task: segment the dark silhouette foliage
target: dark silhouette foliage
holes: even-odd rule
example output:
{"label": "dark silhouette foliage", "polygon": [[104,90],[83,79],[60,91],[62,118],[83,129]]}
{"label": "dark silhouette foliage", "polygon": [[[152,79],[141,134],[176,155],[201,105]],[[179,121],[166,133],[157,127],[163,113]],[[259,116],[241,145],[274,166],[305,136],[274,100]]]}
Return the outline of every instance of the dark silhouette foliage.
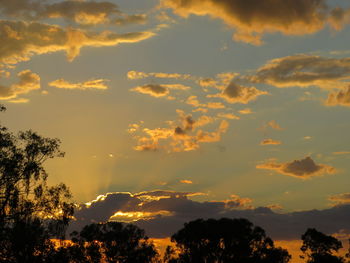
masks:
{"label": "dark silhouette foliage", "polygon": [[84,256],[88,259],[88,262],[99,262],[102,258],[105,262],[126,263],[131,263],[135,262],[142,263],[147,263],[156,262],[158,259],[158,254],[152,243],[148,241],[148,239],[143,230],[132,224],[124,224],[117,222],[106,222],[108,223],[91,224],[84,227],[80,232],[81,233],[76,232],[72,234],[73,247],[75,246],[80,248],[83,252]]}
{"label": "dark silhouette foliage", "polygon": [[[74,205],[71,201],[71,195],[68,188],[64,184],[60,184],[56,186],[47,186],[47,179],[48,175],[45,170],[43,164],[49,159],[65,155],[59,150],[60,142],[58,139],[45,138],[32,131],[19,132],[16,136],[0,123],[0,259],[4,262],[44,262],[46,257],[52,252],[54,245],[50,240],[52,238],[64,238],[65,230],[72,215],[74,210]],[[0,111],[4,111],[6,107],[0,106]]]}
{"label": "dark silhouette foliage", "polygon": [[176,262],[191,263],[197,262],[218,263],[287,263],[291,258],[287,251],[283,249],[275,247],[272,239],[266,237],[265,231],[259,227],[255,227],[252,223],[245,219],[233,219],[223,218],[218,220],[214,219],[210,219],[206,220],[200,219],[186,223],[184,227],[172,236],[171,240],[177,244],[178,256],[174,256],[174,249],[168,248],[164,258],[165,262],[174,263]]}
{"label": "dark silhouette foliage", "polygon": [[306,263],[344,263],[345,259],[342,257],[334,255],[342,247],[342,243],[337,239],[331,236],[326,235],[320,232],[313,228],[309,228],[302,236],[303,244],[301,250],[305,255],[301,257],[307,259]]}

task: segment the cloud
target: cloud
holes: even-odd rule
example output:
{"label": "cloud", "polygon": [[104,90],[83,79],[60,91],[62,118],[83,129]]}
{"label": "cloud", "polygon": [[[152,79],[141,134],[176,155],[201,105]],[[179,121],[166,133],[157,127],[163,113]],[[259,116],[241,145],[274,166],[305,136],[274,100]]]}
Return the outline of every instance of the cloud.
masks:
{"label": "cloud", "polygon": [[220,141],[222,134],[226,133],[229,126],[229,124],[226,120],[222,120],[216,130],[211,132],[203,130],[202,127],[211,124],[217,120],[209,116],[203,115],[195,119],[190,115],[185,114],[185,112],[181,110],[177,110],[179,118],[178,122],[168,121],[169,128],[158,128],[152,129],[144,128],[141,134],[143,135],[134,134],[134,138],[138,141],[138,145],[133,148],[138,151],[146,151],[153,150],[153,151],[161,149],[171,152],[176,152],[193,151],[200,148],[200,143],[211,143]]}
{"label": "cloud", "polygon": [[[36,90],[40,89],[40,76],[34,73],[29,70],[25,70],[20,72],[17,75],[19,79],[18,83],[14,84],[10,86],[4,86],[0,85],[0,100],[4,100],[13,99],[22,94],[26,94],[34,90]],[[22,100],[13,100],[14,103],[25,102]]]}
{"label": "cloud", "polygon": [[193,181],[184,179],[179,181],[181,182],[179,183],[186,184],[193,184]]}
{"label": "cloud", "polygon": [[76,89],[80,90],[95,89],[104,90],[108,89],[108,88],[105,82],[109,80],[103,79],[94,79],[90,80],[80,83],[71,83],[63,79],[59,79],[49,83],[49,86],[62,89]]}
{"label": "cloud", "polygon": [[350,87],[349,87],[339,91],[334,91],[330,93],[329,94],[325,104],[328,106],[345,106],[350,107]]}
{"label": "cloud", "polygon": [[246,108],[238,111],[240,112],[238,113],[245,115],[252,114],[253,113],[251,109],[250,108]]}
{"label": "cloud", "polygon": [[339,152],[334,152],[331,154],[336,155],[346,155],[350,154],[350,151],[337,151]]}
{"label": "cloud", "polygon": [[247,87],[236,84],[232,81],[223,91],[222,93],[213,95],[207,95],[207,97],[219,97],[225,99],[227,102],[232,103],[236,103],[247,104],[252,101],[256,100],[259,96],[268,94],[268,92],[263,91],[259,90],[254,87]]}
{"label": "cloud", "polygon": [[0,42],[2,43],[0,51],[0,64],[15,64],[19,62],[29,60],[33,55],[37,55],[61,51],[65,51],[70,61],[79,55],[81,48],[88,47],[114,46],[123,43],[135,43],[149,38],[155,35],[153,32],[138,32],[119,34],[108,31],[104,31],[99,33],[70,28],[64,29],[58,26],[34,22],[12,21],[0,20]]}
{"label": "cloud", "polygon": [[349,20],[349,11],[340,7],[333,9],[327,7],[324,0],[265,0],[267,1],[253,0],[249,1],[243,0],[225,0],[221,1],[209,0],[161,0],[161,8],[172,8],[176,14],[186,18],[190,15],[207,16],[222,20],[226,24],[236,30],[232,39],[256,45],[263,44],[261,39],[264,34],[278,32],[287,35],[301,35],[312,34],[321,30],[328,24],[336,29],[340,29]]}
{"label": "cloud", "polygon": [[334,174],[337,170],[333,167],[328,165],[322,164],[316,164],[311,157],[306,157],[300,160],[295,160],[291,162],[283,163],[277,163],[273,161],[266,162],[262,164],[256,166],[257,169],[262,169],[273,170],[281,174],[301,179],[305,179],[310,178],[316,176],[321,176],[325,174]]}
{"label": "cloud", "polygon": [[281,145],[282,143],[281,141],[270,139],[265,139],[259,144],[263,146],[268,145]]}
{"label": "cloud", "polygon": [[155,97],[163,97],[169,95],[169,90],[161,85],[155,84],[146,84],[148,85],[138,86],[130,90]]}
{"label": "cloud", "polygon": [[145,22],[147,18],[144,14],[129,15],[120,11],[117,5],[111,2],[82,1],[70,0],[63,1],[50,4],[44,1],[16,0],[8,1],[4,0],[0,1],[1,5],[1,9],[0,10],[2,14],[9,17],[20,18],[28,20],[32,20],[56,19],[60,18],[69,21],[84,25],[109,24],[114,25],[137,24],[141,24]]}
{"label": "cloud", "polygon": [[188,74],[171,73],[155,72],[148,73],[139,71],[129,71],[127,74],[128,79],[132,80],[141,79],[152,77],[158,78],[169,79],[180,79],[187,80],[192,78],[192,76]]}
{"label": "cloud", "polygon": [[350,204],[350,193],[341,193],[343,194],[338,194],[330,196],[330,197],[327,199],[331,201],[336,205]]}
{"label": "cloud", "polygon": [[342,88],[350,78],[350,58],[332,58],[303,54],[289,56],[271,60],[257,70],[255,76],[248,77],[249,80],[256,83],[266,83],[280,88],[289,87],[302,87],[317,86],[321,88]]}
{"label": "cloud", "polygon": [[234,120],[238,120],[241,118],[231,113],[218,113],[217,117],[218,116],[220,118],[224,118]]}
{"label": "cloud", "polygon": [[[350,229],[349,217],[350,209],[350,205],[344,205],[322,210],[315,210],[284,213],[278,213],[273,211],[267,207],[262,207],[254,208],[251,204],[252,200],[248,198],[243,198],[233,194],[228,200],[218,201],[206,201],[202,202],[191,200],[191,196],[204,195],[200,193],[180,192],[160,190],[134,193],[110,193],[100,196],[88,205],[83,205],[75,213],[76,221],[72,221],[69,230],[79,229],[86,224],[94,222],[101,222],[116,218],[128,222],[132,221],[140,227],[146,230],[147,235],[153,238],[162,238],[170,236],[183,227],[183,223],[200,218],[220,218],[224,217],[233,218],[245,218],[262,227],[266,230],[268,235],[275,239],[285,240],[298,239],[304,233],[307,228],[313,227],[327,234],[337,233],[342,229]],[[113,216],[117,214],[117,218]]]}
{"label": "cloud", "polygon": [[138,93],[150,95],[150,96],[159,98],[160,97],[164,97],[168,95],[167,99],[176,99],[173,97],[168,96],[170,94],[170,90],[186,90],[190,89],[190,87],[180,84],[145,84],[147,85],[138,86],[134,88],[131,89],[131,91],[138,92]]}

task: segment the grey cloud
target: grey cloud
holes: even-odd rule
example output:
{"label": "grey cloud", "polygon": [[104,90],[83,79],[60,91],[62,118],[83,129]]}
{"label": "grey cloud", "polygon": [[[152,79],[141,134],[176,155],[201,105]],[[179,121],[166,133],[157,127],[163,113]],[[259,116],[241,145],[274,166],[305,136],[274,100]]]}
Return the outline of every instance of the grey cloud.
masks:
{"label": "grey cloud", "polygon": [[327,7],[325,0],[248,0],[224,0],[220,1],[212,0],[161,0],[161,6],[164,8],[169,8],[173,9],[175,13],[183,17],[188,17],[189,15],[208,16],[222,20],[229,26],[236,30],[233,36],[234,40],[258,45],[262,44],[262,36],[266,33],[280,32],[286,35],[302,35],[311,34],[320,31],[328,24],[337,29],[341,29],[343,25],[347,23],[349,16],[349,9],[338,7],[334,9]]}
{"label": "grey cloud", "polygon": [[337,171],[334,167],[324,164],[316,164],[311,157],[308,156],[303,159],[299,160],[295,160],[291,162],[281,163],[277,163],[273,161],[269,161],[256,166],[257,169],[263,169],[272,170],[276,171],[281,174],[301,179],[305,179],[326,174],[333,174]]}
{"label": "grey cloud", "polygon": [[88,25],[99,24],[111,24],[118,25],[135,24],[140,24],[145,22],[147,18],[144,14],[129,15],[121,12],[116,4],[106,1],[101,2],[93,1],[77,1],[69,0],[53,3],[51,4],[45,1],[15,0],[7,1],[9,0],[0,0],[0,10],[3,15],[16,18],[23,18],[27,20],[39,20],[51,18],[60,18],[80,24]]}
{"label": "grey cloud", "polygon": [[[338,206],[322,210],[315,210],[286,213],[277,213],[266,207],[252,208],[246,208],[246,204],[250,202],[250,199],[233,196],[231,200],[207,202],[200,202],[189,199],[192,193],[186,193],[170,191],[157,190],[157,191],[144,192],[136,194],[124,193],[111,193],[100,199],[92,203],[90,207],[84,206],[82,210],[76,212],[77,221],[73,222],[71,229],[82,227],[84,223],[104,221],[108,220],[116,211],[131,212],[135,211],[154,214],[157,216],[149,217],[145,220],[140,219],[133,223],[144,229],[149,236],[157,238],[168,237],[181,228],[185,222],[199,218],[220,218],[224,217],[233,218],[247,218],[255,224],[263,227],[272,238],[279,239],[299,239],[302,233],[309,227],[313,227],[323,232],[330,234],[338,232],[342,229],[350,229],[350,205]],[[161,214],[162,211],[169,212]]]}
{"label": "grey cloud", "polygon": [[300,87],[317,86],[323,88],[337,88],[345,86],[343,81],[350,81],[350,58],[331,58],[304,54],[295,55],[274,59],[268,62],[263,66],[257,70],[255,76],[248,77],[249,80],[256,83],[264,83],[272,85],[276,87],[291,87],[295,86]]}
{"label": "grey cloud", "polygon": [[212,95],[207,95],[207,97],[220,97],[226,100],[227,102],[232,103],[236,103],[247,104],[252,101],[256,100],[259,96],[268,94],[267,92],[259,90],[254,87],[248,87],[236,84],[237,83],[232,82],[221,92],[223,93]]}

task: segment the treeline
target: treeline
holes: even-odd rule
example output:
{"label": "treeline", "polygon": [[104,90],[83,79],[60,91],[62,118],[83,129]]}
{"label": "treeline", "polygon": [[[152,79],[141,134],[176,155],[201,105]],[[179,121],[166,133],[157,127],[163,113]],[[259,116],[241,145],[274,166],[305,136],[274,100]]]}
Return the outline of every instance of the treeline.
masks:
{"label": "treeline", "polygon": [[[168,246],[162,258],[152,242],[148,239],[143,230],[134,225],[115,222],[110,222],[86,225],[80,232],[74,232],[66,236],[69,221],[73,219],[75,205],[72,201],[72,196],[67,186],[63,184],[52,186],[47,185],[48,175],[43,165],[48,159],[65,156],[60,150],[60,141],[56,139],[45,138],[32,131],[20,132],[16,135],[0,124],[0,262],[13,263],[42,263],[46,262],[79,263],[96,263],[105,262],[128,263],[150,263],[155,262],[178,263],[290,263],[291,257],[287,250],[275,246],[273,240],[267,236],[263,229],[254,225],[246,219],[199,219],[185,224],[183,228],[173,235],[171,239],[173,246]],[[346,263],[350,255],[342,257],[336,254],[342,246],[341,242],[335,238],[324,234],[314,229],[309,229],[301,236],[303,243],[301,250],[305,263]],[[0,105],[0,111],[5,111],[4,107]]]}

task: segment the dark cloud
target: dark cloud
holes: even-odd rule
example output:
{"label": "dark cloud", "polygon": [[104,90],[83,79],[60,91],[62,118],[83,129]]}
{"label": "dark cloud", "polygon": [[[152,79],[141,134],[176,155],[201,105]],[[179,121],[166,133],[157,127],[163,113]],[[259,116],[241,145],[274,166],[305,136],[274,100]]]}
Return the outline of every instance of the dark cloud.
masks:
{"label": "dark cloud", "polygon": [[161,0],[161,7],[173,9],[175,13],[183,17],[187,17],[192,14],[200,16],[206,15],[223,20],[228,25],[236,30],[233,36],[233,40],[246,42],[257,45],[261,44],[263,34],[268,33],[279,32],[288,35],[300,35],[311,34],[320,31],[328,24],[339,30],[347,22],[349,15],[348,9],[344,9],[339,7],[334,9],[328,8],[325,0],[223,0],[219,1],[213,0]]}
{"label": "dark cloud", "polygon": [[266,63],[265,65],[258,69],[256,75],[249,78],[250,81],[257,83],[264,83],[272,85],[276,87],[294,87],[292,86],[300,87],[317,86],[323,88],[335,88],[344,87],[344,81],[350,81],[350,58],[331,58],[304,54],[295,55],[274,59]]}
{"label": "dark cloud", "polygon": [[232,82],[221,92],[223,93],[212,95],[207,95],[207,97],[220,97],[226,100],[227,102],[232,103],[236,103],[247,104],[252,101],[256,100],[258,96],[269,94],[265,91],[262,91],[257,89],[254,87],[246,87]]}
{"label": "dark cloud", "polygon": [[40,20],[54,18],[59,18],[79,24],[87,25],[102,24],[122,25],[131,24],[141,24],[145,22],[147,18],[144,14],[129,15],[121,12],[116,4],[106,1],[99,2],[95,1],[77,1],[69,0],[53,3],[51,4],[45,1],[21,0],[0,0],[0,12],[4,15],[9,17],[22,18],[28,20]]}
{"label": "dark cloud", "polygon": [[169,92],[168,88],[161,86],[163,85],[153,84],[146,84],[148,85],[139,86],[132,89],[130,90],[155,97],[161,97],[165,96],[169,94]]}
{"label": "dark cloud", "polygon": [[306,157],[300,160],[295,160],[291,162],[283,163],[277,163],[273,161],[269,161],[262,164],[257,165],[256,168],[261,169],[274,170],[281,174],[290,176],[302,179],[305,179],[326,174],[334,174],[337,170],[333,167],[328,165],[322,164],[316,164],[311,157]]}
{"label": "dark cloud", "polygon": [[334,205],[337,205],[350,204],[350,193],[341,193],[343,194],[338,194],[330,196],[328,199],[334,203]]}
{"label": "dark cloud", "polygon": [[138,194],[124,193],[111,193],[104,196],[100,196],[97,200],[93,201],[90,206],[83,205],[81,210],[76,212],[77,221],[73,222],[71,229],[75,229],[91,222],[96,222],[105,221],[112,217],[113,220],[118,220],[118,217],[114,218],[113,215],[118,211],[122,214],[131,216],[135,214],[138,215],[134,223],[146,230],[146,233],[151,237],[157,238],[168,237],[181,228],[185,222],[199,218],[220,218],[224,217],[233,218],[246,218],[250,220],[255,224],[263,227],[272,238],[279,239],[299,239],[301,235],[308,227],[313,227],[328,234],[332,234],[338,232],[342,229],[350,229],[350,205],[344,205],[322,210],[315,210],[286,213],[277,213],[266,207],[253,208],[250,204],[251,200],[247,198],[242,198],[234,195],[228,200],[207,202],[200,202],[189,199],[193,195],[197,195],[202,193],[188,193],[158,190],[158,191],[143,192]]}

